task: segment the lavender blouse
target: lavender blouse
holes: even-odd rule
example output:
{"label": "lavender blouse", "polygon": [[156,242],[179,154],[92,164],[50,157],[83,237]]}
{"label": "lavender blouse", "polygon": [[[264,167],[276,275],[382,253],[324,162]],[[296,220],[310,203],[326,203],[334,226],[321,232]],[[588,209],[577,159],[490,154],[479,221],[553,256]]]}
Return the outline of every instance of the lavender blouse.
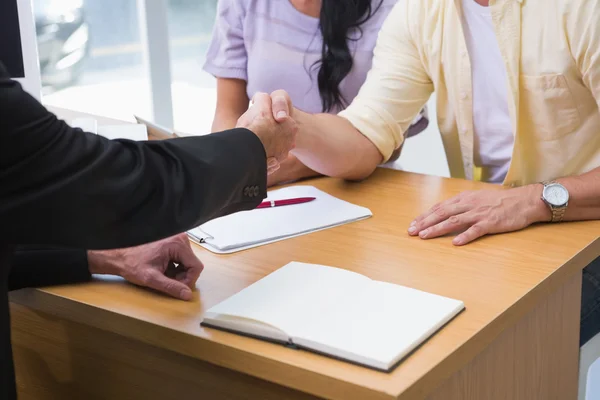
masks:
{"label": "lavender blouse", "polygon": [[[321,58],[322,37],[319,28],[319,20],[301,13],[287,0],[220,0],[213,35],[204,66],[204,70],[217,77],[241,79],[247,81],[247,92],[249,99],[258,91],[269,93],[278,89],[284,89],[289,93],[295,106],[307,112],[313,113],[322,112],[322,104],[319,94],[317,79],[318,67],[312,65]],[[351,71],[340,84],[340,90],[347,102],[351,102],[357,94],[366,77],[371,65],[375,45],[380,27],[397,0],[383,0],[382,5],[362,27],[362,36],[357,31],[352,35],[359,40],[349,40],[349,47],[354,56],[354,64]]]}

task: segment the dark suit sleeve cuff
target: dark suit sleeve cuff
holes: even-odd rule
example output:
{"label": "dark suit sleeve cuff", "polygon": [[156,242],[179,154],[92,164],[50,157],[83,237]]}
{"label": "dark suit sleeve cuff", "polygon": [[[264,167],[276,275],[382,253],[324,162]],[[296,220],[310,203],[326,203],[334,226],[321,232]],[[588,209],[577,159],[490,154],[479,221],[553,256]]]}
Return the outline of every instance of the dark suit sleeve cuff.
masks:
{"label": "dark suit sleeve cuff", "polygon": [[78,250],[54,248],[39,246],[18,246],[15,251],[12,262],[12,267],[9,276],[9,290],[14,290],[26,287],[35,287],[48,286],[88,281],[92,278],[89,270],[86,250]]}

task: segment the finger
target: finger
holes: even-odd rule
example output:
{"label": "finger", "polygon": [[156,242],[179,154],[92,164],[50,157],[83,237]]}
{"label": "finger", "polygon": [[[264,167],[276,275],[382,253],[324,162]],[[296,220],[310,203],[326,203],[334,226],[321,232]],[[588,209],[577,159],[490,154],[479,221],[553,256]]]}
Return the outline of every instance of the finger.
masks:
{"label": "finger", "polygon": [[458,215],[469,211],[471,206],[465,203],[443,203],[435,206],[425,214],[423,218],[414,220],[416,221],[411,225],[408,230],[409,234],[414,235],[419,235],[422,231],[450,218],[452,216]]}
{"label": "finger", "polygon": [[460,200],[459,196],[456,196],[436,204],[433,206],[428,210],[417,217],[411,222],[411,226],[412,226],[418,223],[424,219],[432,213],[437,209],[445,206],[458,203]]}
{"label": "finger", "polygon": [[428,228],[424,229],[419,232],[419,237],[423,239],[429,239],[438,237],[455,232],[462,231],[476,223],[476,218],[471,212],[458,215],[453,215],[441,222]]}
{"label": "finger", "polygon": [[285,121],[279,124],[281,131],[279,138],[281,141],[281,151],[276,155],[276,159],[282,164],[289,156],[289,152],[295,148],[296,144],[296,138],[298,130],[298,126],[294,120],[288,117]]}
{"label": "finger", "polygon": [[268,167],[267,170],[267,175],[271,175],[276,172],[280,169],[280,165],[278,162],[276,165],[272,167]]}
{"label": "finger", "polygon": [[251,100],[251,104],[255,105],[254,104],[266,101],[268,97],[269,103],[271,98],[267,93],[261,92],[256,92],[253,96]]}
{"label": "finger", "polygon": [[159,271],[154,269],[149,269],[145,271],[146,274],[143,280],[143,285],[151,289],[153,289],[179,299],[189,301],[192,297],[192,290],[185,284],[176,280],[168,278]]}
{"label": "finger", "polygon": [[454,238],[453,244],[459,246],[464,245],[473,241],[480,237],[481,237],[489,233],[489,229],[486,224],[481,223],[477,223],[469,228],[468,230]]}
{"label": "finger", "polygon": [[181,245],[174,248],[174,250],[171,254],[171,260],[180,264],[178,268],[182,268],[186,271],[185,278],[183,281],[190,289],[193,289],[204,267],[203,263],[195,256],[188,239],[186,235],[180,237],[181,241]]}
{"label": "finger", "polygon": [[257,92],[253,98],[253,108],[256,114],[252,114],[255,115],[260,114],[258,115],[264,116],[271,115],[272,105],[271,98],[268,94],[261,92]]}
{"label": "finger", "polygon": [[271,94],[272,106],[273,116],[277,122],[282,122],[290,115],[290,111],[291,103],[289,96],[284,90],[277,90]]}

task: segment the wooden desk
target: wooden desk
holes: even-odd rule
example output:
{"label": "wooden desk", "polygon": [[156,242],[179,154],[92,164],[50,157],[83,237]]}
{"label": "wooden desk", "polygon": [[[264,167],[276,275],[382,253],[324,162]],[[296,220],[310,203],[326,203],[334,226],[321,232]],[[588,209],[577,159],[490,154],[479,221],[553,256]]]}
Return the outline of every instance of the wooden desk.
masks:
{"label": "wooden desk", "polygon": [[[369,399],[491,400],[496,399],[576,399],[577,387],[581,269],[600,254],[600,222],[571,223],[535,226],[520,232],[488,237],[462,248],[452,246],[450,237],[426,241],[406,235],[409,221],[434,203],[465,190],[481,188],[486,184],[382,170],[360,185],[332,179],[319,179],[309,182],[330,194],[372,209],[374,218],[227,256],[217,256],[197,246],[194,251],[206,264],[192,302],[183,302],[140,289],[112,277],[86,284],[12,293],[13,340],[20,399],[84,398],[89,399],[187,399],[302,399],[306,398]],[[371,277],[463,300],[467,309],[388,374],[305,352],[199,326],[205,310],[292,260],[347,268]]]}

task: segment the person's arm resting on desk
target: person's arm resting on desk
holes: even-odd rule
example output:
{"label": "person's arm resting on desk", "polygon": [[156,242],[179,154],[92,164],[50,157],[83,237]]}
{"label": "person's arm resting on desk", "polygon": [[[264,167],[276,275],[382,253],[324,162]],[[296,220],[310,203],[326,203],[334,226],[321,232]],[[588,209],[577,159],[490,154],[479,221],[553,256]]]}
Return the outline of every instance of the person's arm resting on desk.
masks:
{"label": "person's arm resting on desk", "polygon": [[[438,204],[426,213],[418,217],[409,228],[409,233],[425,239],[467,230],[454,238],[453,244],[460,245],[468,243],[484,235],[518,230],[537,222],[551,221],[552,215],[548,206],[541,200],[543,185],[538,183],[522,187],[500,191],[479,191],[463,194]],[[571,41],[570,46],[584,82],[591,92],[600,108],[600,23],[600,0],[582,2],[586,6],[575,8],[566,26]],[[564,215],[563,221],[600,220],[600,168],[596,168],[578,176],[557,177],[556,181],[564,186],[569,192],[568,206]],[[589,21],[583,25],[577,21]],[[597,134],[600,135],[599,125]]]}
{"label": "person's arm resting on desk", "polygon": [[28,287],[38,287],[85,282],[90,280],[92,274],[121,276],[131,283],[153,289],[183,300],[190,300],[197,280],[203,268],[202,264],[193,253],[186,234],[139,246],[115,250],[91,251],[43,246],[18,246],[14,253],[8,281],[8,290],[15,290]]}
{"label": "person's arm resting on desk", "polygon": [[[374,51],[373,66],[357,96],[348,108],[338,115],[321,114],[311,115],[295,109],[291,110],[292,116],[298,122],[299,128],[296,147],[292,153],[309,168],[324,175],[354,180],[367,178],[379,164],[388,160],[395,149],[401,146],[405,132],[429,98],[433,90],[433,85],[424,67],[412,38],[418,31],[409,24],[411,17],[408,2],[399,2],[392,11],[383,25]],[[283,95],[281,92],[274,92],[273,99]],[[275,114],[281,110],[275,109]]]}
{"label": "person's arm resting on desk", "polygon": [[47,246],[31,246],[19,246],[15,249],[12,260],[12,266],[9,274],[8,285],[8,290],[15,290],[27,287],[38,287],[83,282],[88,281],[91,277],[88,261],[87,251],[51,247]]}

